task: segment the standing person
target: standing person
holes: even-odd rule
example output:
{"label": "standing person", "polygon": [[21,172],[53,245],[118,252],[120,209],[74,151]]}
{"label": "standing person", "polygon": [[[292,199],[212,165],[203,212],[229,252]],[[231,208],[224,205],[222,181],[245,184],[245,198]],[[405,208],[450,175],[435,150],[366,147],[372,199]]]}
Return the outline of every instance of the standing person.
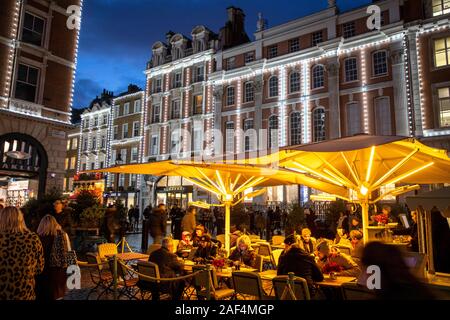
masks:
{"label": "standing person", "polygon": [[127,216],[128,214],[128,219],[130,231],[133,231],[134,227],[134,207],[132,204],[130,208],[128,211]]}
{"label": "standing person", "polygon": [[344,230],[344,234],[349,234],[349,220],[348,213],[346,212],[341,212],[343,211],[339,212],[339,218],[337,222],[337,226],[336,229],[342,229]]}
{"label": "standing person", "polygon": [[134,220],[134,228],[137,232],[139,230],[139,226],[140,214],[139,206],[137,204],[136,207],[135,206],[133,214]]}
{"label": "standing person", "polygon": [[42,245],[38,235],[28,230],[25,224],[23,214],[18,208],[10,206],[0,210],[0,275],[1,279],[0,290],[0,300],[33,300],[36,298],[35,289],[35,276],[41,273],[44,268],[44,254]]}
{"label": "standing person", "polygon": [[306,208],[304,212],[305,214],[305,218],[308,229],[310,230],[312,235],[315,236],[317,235],[317,229],[315,221],[316,219],[316,215],[313,209],[311,208],[307,209]]}
{"label": "standing person", "polygon": [[256,218],[255,217],[256,231],[257,235],[259,235],[262,240],[264,234],[264,230],[266,226],[266,223],[263,214],[260,212],[258,212]]}
{"label": "standing person", "polygon": [[71,211],[73,210],[69,210],[61,200],[56,200],[53,205],[54,209],[54,216],[58,223],[62,228],[62,230],[68,234],[69,235],[71,235],[72,229],[72,222]]}
{"label": "standing person", "polygon": [[162,238],[166,235],[167,223],[167,214],[165,205],[162,203],[160,203],[157,208],[154,209],[151,213],[148,221],[150,234],[153,239],[153,244],[161,244]]}
{"label": "standing person", "polygon": [[54,217],[50,215],[46,215],[42,219],[38,227],[37,232],[42,243],[44,251],[45,266],[43,271],[36,279],[36,290],[37,300],[54,300],[61,299],[64,297],[66,290],[66,283],[67,277],[66,273],[67,265],[67,254],[69,249],[68,242],[68,236],[62,229]]}
{"label": "standing person", "polygon": [[219,208],[215,207],[214,210],[215,217],[216,221],[216,225],[217,229],[216,233],[217,235],[224,234],[224,226],[225,222],[224,215],[223,211]]}
{"label": "standing person", "polygon": [[187,210],[186,214],[184,216],[181,221],[181,230],[182,232],[186,231],[190,233],[191,234],[193,233],[195,228],[196,228],[196,208],[192,206],[190,206]]}
{"label": "standing person", "polygon": [[273,212],[272,208],[269,207],[266,213],[266,239],[267,241],[271,240],[273,229]]}
{"label": "standing person", "polygon": [[172,211],[171,213],[172,219],[172,225],[173,231],[172,231],[174,239],[181,239],[182,231],[182,219],[183,217],[181,209],[176,205],[172,208],[173,213]]}

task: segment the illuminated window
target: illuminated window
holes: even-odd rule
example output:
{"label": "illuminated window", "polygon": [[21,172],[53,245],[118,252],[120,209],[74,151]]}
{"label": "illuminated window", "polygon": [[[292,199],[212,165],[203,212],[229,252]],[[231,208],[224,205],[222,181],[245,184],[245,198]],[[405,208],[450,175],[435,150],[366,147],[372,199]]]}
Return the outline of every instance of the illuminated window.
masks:
{"label": "illuminated window", "polygon": [[229,153],[234,153],[234,122],[227,122],[226,125],[226,152]]}
{"label": "illuminated window", "polygon": [[180,117],[180,100],[174,100],[172,101],[171,118],[174,119],[179,119]]}
{"label": "illuminated window", "polygon": [[15,97],[18,99],[24,100],[32,102],[36,102],[37,89],[39,76],[39,69],[23,64],[19,64],[16,85],[15,93]]}
{"label": "illuminated window", "polygon": [[433,0],[432,2],[433,16],[437,16],[445,14],[450,13],[450,0]]}
{"label": "illuminated window", "polygon": [[312,68],[312,88],[315,89],[324,87],[324,67],[321,65],[317,65]]}
{"label": "illuminated window", "polygon": [[317,142],[322,141],[326,139],[325,122],[326,118],[325,111],[325,109],[321,107],[317,108],[313,111],[313,138],[314,142]]}
{"label": "illuminated window", "polygon": [[195,95],[193,98],[193,114],[202,114],[203,106],[203,96],[201,95]]}
{"label": "illuminated window", "polygon": [[274,76],[272,76],[269,80],[269,98],[276,97],[278,96],[278,77]]}
{"label": "illuminated window", "polygon": [[268,148],[270,149],[278,147],[278,116],[274,115],[273,115],[269,117],[268,130],[269,130],[268,135]]}
{"label": "illuminated window", "polygon": [[72,157],[70,160],[70,169],[75,169],[76,165],[76,157]]}
{"label": "illuminated window", "polygon": [[357,60],[355,57],[352,57],[345,59],[344,65],[345,69],[345,82],[349,82],[358,80],[358,75]]}
{"label": "illuminated window", "polygon": [[301,131],[301,116],[300,112],[292,112],[290,116],[290,133],[291,145],[296,145],[301,144],[302,140]]}
{"label": "illuminated window", "polygon": [[300,79],[301,77],[299,72],[292,72],[290,75],[290,93],[299,92],[300,90]]}
{"label": "illuminated window", "polygon": [[65,170],[68,170],[69,168],[69,158],[66,158],[65,161]]}
{"label": "illuminated window", "polygon": [[353,136],[353,135],[361,133],[361,112],[359,104],[357,102],[354,102],[347,104],[346,112],[347,136]]}
{"label": "illuminated window", "polygon": [[439,109],[439,114],[440,126],[442,127],[446,127],[450,126],[450,91],[449,93],[450,88],[446,87],[447,88],[440,88],[438,89]]}
{"label": "illuminated window", "polygon": [[67,142],[67,150],[70,150],[70,140],[71,142],[70,138]]}
{"label": "illuminated window", "polygon": [[228,86],[226,92],[226,105],[229,106],[234,105],[235,101],[235,90],[233,86]]}
{"label": "illuminated window", "polygon": [[373,75],[375,76],[379,76],[387,74],[388,70],[387,59],[387,52],[384,50],[380,51],[378,51],[373,53],[372,57],[373,65]]}
{"label": "illuminated window", "polygon": [[22,41],[31,44],[38,46],[42,46],[44,30],[44,26],[45,24],[44,19],[41,18],[27,12],[26,12],[24,17],[24,21],[22,33]]}
{"label": "illuminated window", "polygon": [[434,57],[435,67],[439,67],[446,66],[450,64],[450,37],[448,38],[443,38],[434,40]]}
{"label": "illuminated window", "polygon": [[251,82],[246,82],[244,85],[244,101],[245,103],[254,101],[254,90],[253,83]]}
{"label": "illuminated window", "polygon": [[74,150],[78,148],[78,138],[73,138],[72,141],[72,150]]}
{"label": "illuminated window", "polygon": [[375,105],[374,103],[375,113],[375,129],[376,135],[392,135],[391,110],[388,97],[381,97],[375,99]]}

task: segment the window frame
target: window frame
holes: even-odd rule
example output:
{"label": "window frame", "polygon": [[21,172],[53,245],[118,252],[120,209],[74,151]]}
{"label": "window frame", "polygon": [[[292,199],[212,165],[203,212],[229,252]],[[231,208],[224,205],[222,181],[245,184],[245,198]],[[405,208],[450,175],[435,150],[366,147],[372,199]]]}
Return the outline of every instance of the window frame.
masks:
{"label": "window frame", "polygon": [[271,45],[267,47],[267,55],[268,59],[276,58],[278,55],[278,46],[276,43],[275,45]]}
{"label": "window frame", "polygon": [[[142,111],[142,106],[141,99],[136,99],[138,100],[134,100],[133,107],[133,113],[141,113]],[[139,106],[137,109],[136,106],[139,105]]]}
{"label": "window frame", "polygon": [[[248,152],[255,151],[253,147],[255,143],[251,143],[251,138],[255,138],[253,135],[251,136],[247,134],[247,131],[250,130],[254,130],[254,119],[252,118],[248,118],[243,120],[244,141],[244,152]],[[251,122],[251,126],[250,127],[245,124]]]}
{"label": "window frame", "polygon": [[[324,42],[323,37],[323,30],[318,31],[314,32],[311,35],[311,43],[312,47],[316,46],[321,43]],[[320,33],[320,39],[321,40],[317,39],[317,37]]]}
{"label": "window frame", "polygon": [[[321,64],[317,64],[313,66],[311,70],[311,78],[312,76],[311,83],[311,90],[315,90],[324,88],[325,86],[325,67]],[[322,70],[321,74],[315,74],[315,70],[319,69]],[[317,85],[316,81],[321,81],[317,84],[321,84],[322,85],[318,86]],[[320,76],[320,78],[317,78],[317,76]]]}
{"label": "window frame", "polygon": [[[372,77],[374,78],[379,77],[383,77],[389,75],[389,71],[388,54],[387,50],[384,49],[373,51],[371,55],[372,59]],[[375,60],[375,55],[379,53],[384,53],[385,55],[385,73],[376,74],[375,71],[376,71]]]}
{"label": "window frame", "polygon": [[[249,103],[254,102],[255,96],[253,81],[247,81],[243,83],[244,91],[244,103]],[[250,92],[247,87],[249,84]],[[251,99],[248,98],[252,97],[251,98]]]}
{"label": "window frame", "polygon": [[[36,46],[39,47],[43,47],[45,43],[46,37],[46,35],[47,19],[31,12],[29,11],[25,11],[23,17],[24,21],[22,26],[21,35],[21,41],[30,45]],[[34,34],[40,34],[34,30],[35,20],[36,19],[42,20],[43,25],[42,29],[42,33],[40,35],[40,44],[38,45],[34,43],[24,40],[24,30],[26,30],[31,33]],[[31,30],[25,27],[25,23],[26,15],[32,16],[33,18],[33,30]]]}
{"label": "window frame", "polygon": [[[289,75],[289,94],[300,93],[301,91],[301,75],[299,71],[295,70],[293,70]],[[292,78],[295,73],[298,77],[298,80],[297,78],[298,84],[298,88],[297,90],[293,90],[293,83]]]}
{"label": "window frame", "polygon": [[[312,130],[313,136],[313,142],[318,142],[327,140],[326,139],[326,112],[324,107],[320,106],[313,109],[312,112],[313,128],[312,126],[313,132]],[[323,132],[321,136],[324,138],[319,140],[318,135],[319,137],[318,133],[317,126],[316,126],[319,121],[316,117],[316,112],[320,110],[321,112],[322,110],[323,118]]]}
{"label": "window frame", "polygon": [[[225,124],[225,153],[235,153],[235,134],[234,129],[235,131],[234,121],[227,121]],[[231,144],[232,141],[232,150],[230,150]],[[232,128],[227,127],[232,124]]]}
{"label": "window frame", "polygon": [[[129,137],[129,128],[128,123],[123,123],[122,126],[122,139],[128,139]],[[125,129],[126,126],[126,131]]]}
{"label": "window frame", "polygon": [[[15,82],[14,93],[14,97],[17,99],[34,103],[37,103],[40,86],[41,70],[40,68],[36,67],[26,63],[20,62],[19,61],[18,65],[16,77]],[[25,99],[17,97],[17,93],[18,83],[20,83],[26,86],[30,86],[34,87],[34,98],[32,101]],[[19,79],[19,75],[20,67],[22,66],[27,68],[27,73],[26,78],[28,78],[24,81]],[[35,84],[30,82],[29,76],[30,70],[31,69],[33,69],[37,71],[36,82]]]}
{"label": "window frame", "polygon": [[[348,57],[344,59],[344,83],[348,83],[352,82],[359,81],[359,75],[358,62],[357,57],[351,56],[353,57]],[[348,79],[348,75],[347,62],[351,60],[354,60],[355,62],[354,67],[355,65],[355,69],[354,70],[356,74],[356,79]]]}
{"label": "window frame", "polygon": [[[443,86],[435,87],[437,100],[436,104],[437,108],[436,112],[438,119],[439,128],[449,128],[450,126],[450,119],[448,125],[443,125],[442,122],[442,113],[441,109],[442,109],[441,105],[441,101],[446,100],[448,100],[450,105],[450,85],[445,85]],[[443,89],[447,89],[448,95],[448,97],[442,98],[440,98],[439,93],[440,89],[441,91]],[[450,112],[450,107],[449,109],[449,114]]]}
{"label": "window frame", "polygon": [[[289,135],[290,145],[298,145],[302,144],[302,119],[301,112],[299,111],[292,111],[289,116]],[[293,123],[294,116],[297,116],[298,124],[296,128],[294,128]],[[295,135],[297,138],[294,140]],[[300,138],[299,139],[299,140],[296,139]]]}
{"label": "window frame", "polygon": [[[431,2],[432,16],[435,17],[448,14],[449,12],[450,14],[450,0],[432,0]],[[437,7],[440,7],[440,11],[435,11],[436,6]],[[446,9],[444,6],[446,3],[448,6]],[[434,4],[435,1],[439,3],[440,4]],[[448,10],[447,11],[447,12],[444,11]],[[437,13],[439,14],[436,14]]]}
{"label": "window frame", "polygon": [[[277,75],[271,75],[268,80],[268,98],[277,98],[279,95],[279,79]],[[274,87],[272,87],[272,80],[275,79],[276,79],[276,86]],[[272,90],[275,90],[276,94],[274,95],[272,95]]]}
{"label": "window frame", "polygon": [[[344,39],[348,39],[353,37],[356,36],[356,25],[355,21],[348,21],[350,22],[343,23],[342,26],[342,35]],[[347,29],[346,31],[346,27],[351,27],[351,29],[349,30]],[[351,33],[351,35],[348,35],[348,33]]]}
{"label": "window frame", "polygon": [[[268,119],[268,126],[267,124],[268,132],[268,148],[269,150],[279,146],[279,136],[278,132],[279,128],[279,116],[275,114],[272,114]],[[276,144],[274,145],[272,144],[273,140],[272,132],[273,130],[277,130],[276,137]],[[275,123],[276,123],[276,129],[274,126],[272,129],[272,124]],[[273,119],[276,119],[276,122],[273,122]]]}
{"label": "window frame", "polygon": [[[235,86],[233,85],[229,85],[231,86],[227,86],[226,89],[225,102],[226,102],[225,106],[230,107],[230,106],[234,106],[236,102],[236,93]],[[230,91],[231,89],[233,93],[231,96]]]}
{"label": "window frame", "polygon": [[289,53],[297,52],[300,51],[300,39],[298,38],[293,38],[288,41]]}
{"label": "window frame", "polygon": [[[133,132],[132,137],[139,137],[140,135],[140,121],[134,121],[133,124]],[[137,135],[136,132],[136,124],[137,126]]]}

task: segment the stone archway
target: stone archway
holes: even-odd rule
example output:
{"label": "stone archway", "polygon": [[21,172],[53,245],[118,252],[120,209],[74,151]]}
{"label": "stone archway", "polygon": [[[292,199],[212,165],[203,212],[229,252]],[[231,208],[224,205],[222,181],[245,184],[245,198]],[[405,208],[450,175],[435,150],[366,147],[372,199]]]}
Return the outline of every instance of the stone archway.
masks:
{"label": "stone archway", "polygon": [[41,198],[45,194],[48,164],[48,158],[47,153],[41,143],[30,135],[16,132],[12,132],[0,136],[0,175],[6,175],[14,177],[22,177],[35,178],[39,180],[38,193],[38,198]]}

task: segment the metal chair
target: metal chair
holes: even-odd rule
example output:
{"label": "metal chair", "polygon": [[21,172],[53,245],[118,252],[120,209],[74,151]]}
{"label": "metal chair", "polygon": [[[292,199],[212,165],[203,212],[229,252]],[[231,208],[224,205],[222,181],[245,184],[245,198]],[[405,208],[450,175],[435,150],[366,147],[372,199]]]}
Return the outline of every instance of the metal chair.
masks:
{"label": "metal chair", "polygon": [[265,264],[270,266],[270,268],[275,269],[276,267],[276,265],[272,254],[272,250],[270,244],[266,242],[258,242],[259,246],[257,250],[257,254],[261,255],[263,258],[264,265]]}
{"label": "metal chair", "polygon": [[258,254],[257,256],[256,254],[255,265],[254,263],[254,268],[257,269],[257,272],[262,272],[263,270],[263,264],[264,260],[262,256]]}
{"label": "metal chair", "polygon": [[[132,277],[128,270],[125,266],[121,260],[117,260],[117,287],[119,292],[118,299],[122,296],[126,296],[130,299],[135,299],[137,294],[134,290],[138,281],[138,278]],[[113,272],[114,268],[114,259],[109,259],[108,262],[111,271]],[[113,280],[110,284],[110,291],[114,284]]]}
{"label": "metal chair", "polygon": [[99,245],[98,246],[98,253],[101,260],[102,261],[103,261],[107,260],[107,256],[119,254],[118,253],[117,245],[114,243],[104,243]]}
{"label": "metal chair", "polygon": [[[294,300],[290,294],[285,294],[283,298],[283,294],[287,288],[288,280],[288,275],[282,275],[274,278],[272,280],[276,298],[279,300]],[[295,296],[295,300],[310,300],[310,294],[307,282],[304,278],[298,277],[294,277],[294,284],[292,288],[293,292]]]}
{"label": "metal chair", "polygon": [[138,261],[137,265],[138,273],[138,281],[136,285],[139,289],[141,293],[142,300],[146,299],[145,298],[145,294],[149,292],[151,297],[152,290],[157,288],[159,281],[153,281],[148,279],[141,276],[141,274],[144,275],[155,278],[160,278],[159,268],[157,264],[151,262],[143,261]]}
{"label": "metal chair", "polygon": [[236,296],[239,295],[245,299],[249,296],[256,298],[256,300],[261,300],[269,298],[264,291],[260,275],[258,273],[241,271],[237,271],[232,273],[233,286]]}
{"label": "metal chair", "polygon": [[356,282],[347,282],[349,283],[344,283],[341,285],[342,295],[344,300],[371,300],[376,298],[376,296],[374,292],[374,290],[369,290],[362,286],[357,284]]}
{"label": "metal chair", "polygon": [[[219,288],[216,271],[214,267],[211,266],[210,272],[203,266],[193,266],[193,272],[201,271],[194,277],[193,282],[196,292],[197,298],[200,300],[207,299],[220,300],[229,298],[233,297],[235,293],[233,289],[225,288]],[[207,295],[209,290],[209,296]]]}
{"label": "metal chair", "polygon": [[283,251],[283,249],[277,249],[272,251],[272,254],[276,268],[278,266],[279,258],[281,255]]}
{"label": "metal chair", "polygon": [[273,236],[272,237],[272,245],[279,245],[283,244],[283,243],[285,239],[285,237],[280,235],[275,235]]}
{"label": "metal chair", "polygon": [[109,291],[109,285],[112,280],[112,275],[110,271],[106,270],[107,266],[103,264],[98,254],[92,253],[87,253],[87,262],[92,265],[96,265],[96,267],[89,267],[91,279],[95,286],[89,292],[85,300],[89,300],[90,295],[94,292],[101,288],[104,290],[97,296],[98,300],[104,294]]}

